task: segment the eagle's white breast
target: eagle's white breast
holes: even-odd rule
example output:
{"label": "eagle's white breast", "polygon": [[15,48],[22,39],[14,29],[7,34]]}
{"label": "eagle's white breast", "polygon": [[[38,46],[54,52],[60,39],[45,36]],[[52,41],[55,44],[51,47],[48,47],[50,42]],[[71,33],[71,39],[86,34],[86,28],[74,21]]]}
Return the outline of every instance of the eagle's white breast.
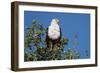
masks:
{"label": "eagle's white breast", "polygon": [[58,24],[54,24],[54,23],[50,25],[48,29],[48,34],[49,38],[54,39],[52,40],[57,39],[60,37],[60,28]]}

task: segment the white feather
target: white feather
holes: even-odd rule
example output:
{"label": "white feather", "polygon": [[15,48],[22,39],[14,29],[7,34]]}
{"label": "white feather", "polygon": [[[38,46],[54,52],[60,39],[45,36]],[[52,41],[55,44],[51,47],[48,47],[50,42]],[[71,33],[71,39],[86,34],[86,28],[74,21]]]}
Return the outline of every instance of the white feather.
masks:
{"label": "white feather", "polygon": [[50,26],[49,26],[48,30],[48,34],[49,38],[54,39],[52,40],[59,38],[60,36],[60,29],[59,25],[55,19],[53,19]]}

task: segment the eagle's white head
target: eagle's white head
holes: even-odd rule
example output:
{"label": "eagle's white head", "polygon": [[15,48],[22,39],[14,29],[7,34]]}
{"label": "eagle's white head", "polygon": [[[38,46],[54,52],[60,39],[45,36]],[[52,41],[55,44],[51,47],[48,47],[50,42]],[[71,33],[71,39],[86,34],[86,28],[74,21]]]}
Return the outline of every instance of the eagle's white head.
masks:
{"label": "eagle's white head", "polygon": [[59,25],[59,20],[57,19],[52,19],[51,24],[52,25]]}
{"label": "eagle's white head", "polygon": [[52,19],[51,24],[48,29],[48,34],[49,38],[54,40],[59,38],[60,37],[60,33],[59,20],[57,19]]}

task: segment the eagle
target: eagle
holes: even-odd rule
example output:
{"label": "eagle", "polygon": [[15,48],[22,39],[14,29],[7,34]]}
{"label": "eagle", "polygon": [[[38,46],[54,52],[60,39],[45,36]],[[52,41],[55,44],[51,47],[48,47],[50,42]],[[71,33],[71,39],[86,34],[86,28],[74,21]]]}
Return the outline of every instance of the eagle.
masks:
{"label": "eagle", "polygon": [[47,43],[47,48],[51,49],[55,48],[53,47],[58,44],[59,42],[60,44],[61,36],[62,36],[61,29],[59,25],[59,19],[54,18],[54,19],[51,20],[51,23],[47,29],[46,41]]}

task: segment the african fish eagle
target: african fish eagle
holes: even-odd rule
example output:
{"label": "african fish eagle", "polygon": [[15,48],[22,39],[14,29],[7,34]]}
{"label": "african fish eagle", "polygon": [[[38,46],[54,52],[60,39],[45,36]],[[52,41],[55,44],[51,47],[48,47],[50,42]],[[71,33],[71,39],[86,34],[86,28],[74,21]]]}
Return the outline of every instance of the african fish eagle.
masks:
{"label": "african fish eagle", "polygon": [[47,37],[46,35],[47,48],[52,48],[53,50],[53,48],[56,44],[60,42],[61,36],[61,29],[59,25],[59,20],[57,19],[52,19],[51,23],[47,29]]}

